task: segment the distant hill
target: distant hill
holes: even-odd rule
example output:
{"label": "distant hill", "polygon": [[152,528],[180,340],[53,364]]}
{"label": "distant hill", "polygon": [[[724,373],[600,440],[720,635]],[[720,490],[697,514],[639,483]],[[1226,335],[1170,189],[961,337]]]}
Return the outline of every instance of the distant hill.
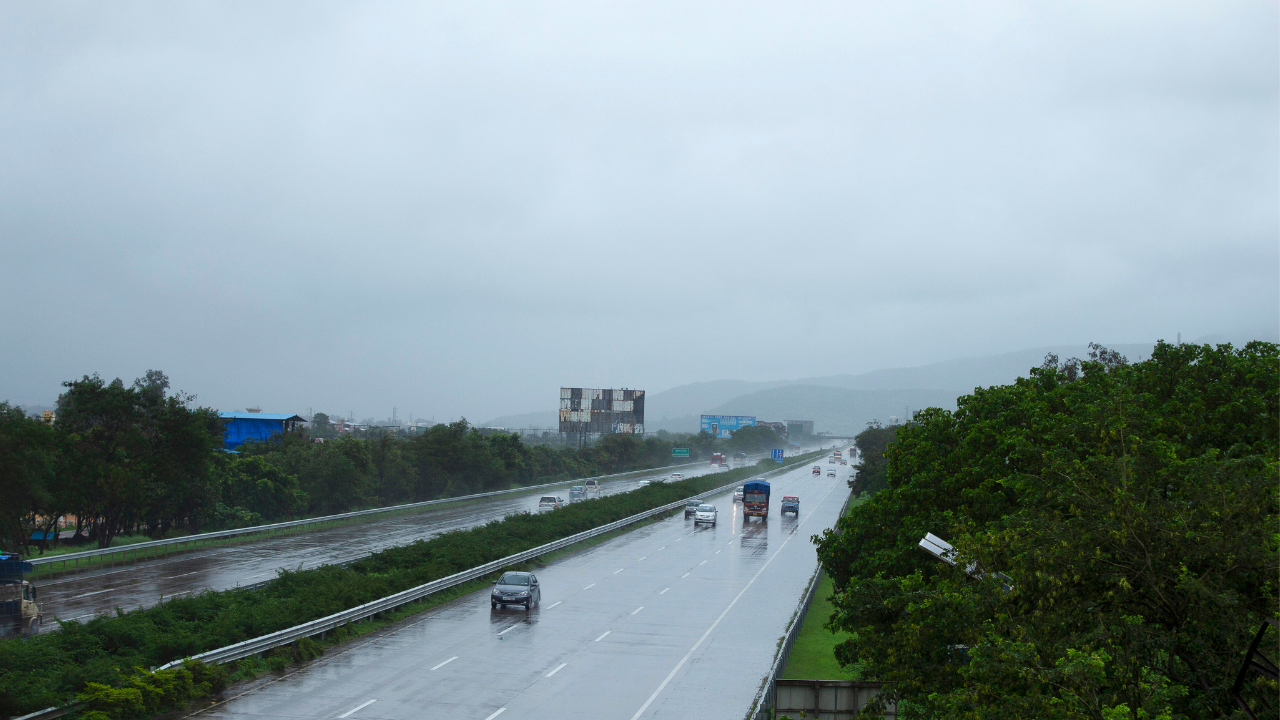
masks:
{"label": "distant hill", "polygon": [[501,416],[480,424],[481,427],[532,428],[556,428],[558,424],[558,410],[543,412],[534,412],[515,415]]}
{"label": "distant hill", "polygon": [[[649,431],[697,432],[701,414],[734,414],[755,415],[762,420],[783,421],[790,419],[814,420],[816,430],[844,433],[859,432],[870,419],[887,422],[890,416],[904,416],[906,406],[913,410],[931,406],[955,409],[955,399],[979,387],[1009,384],[1043,362],[1046,353],[1055,353],[1062,362],[1072,357],[1088,358],[1088,345],[1063,345],[1034,348],[1006,354],[953,359],[916,367],[882,369],[870,372],[774,381],[721,380],[693,383],[653,393],[646,396],[646,426]],[[498,417],[484,425],[507,427],[555,427],[558,419],[554,408],[548,411]],[[1149,358],[1155,344],[1107,345],[1133,361]],[[1191,342],[1215,344],[1229,342],[1239,345],[1247,339],[1218,335],[1199,338]],[[1260,339],[1276,342],[1276,332],[1258,334]]]}
{"label": "distant hill", "polygon": [[[1063,345],[1036,348],[998,355],[955,359],[917,367],[885,369],[854,375],[850,374],[800,379],[795,384],[819,385],[857,389],[961,389],[965,395],[976,387],[1010,384],[1018,377],[1026,377],[1030,368],[1040,366],[1048,353],[1055,353],[1062,362],[1072,357],[1084,359],[1088,357],[1088,346]],[[1132,361],[1149,358],[1154,348],[1154,344],[1107,345]]]}
{"label": "distant hill", "polygon": [[928,407],[939,407],[950,410],[956,409],[956,398],[963,392],[929,389],[864,390],[812,385],[790,385],[740,396],[714,409],[708,414],[755,415],[759,420],[782,421],[790,419],[813,420],[817,431],[851,435],[863,430],[868,422],[875,420],[888,424],[892,415],[905,420],[909,412]]}

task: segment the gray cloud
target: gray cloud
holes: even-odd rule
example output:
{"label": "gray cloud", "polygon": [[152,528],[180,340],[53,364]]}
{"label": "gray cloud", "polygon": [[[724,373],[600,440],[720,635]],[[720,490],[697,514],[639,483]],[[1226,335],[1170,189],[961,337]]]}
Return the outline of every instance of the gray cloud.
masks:
{"label": "gray cloud", "polygon": [[1274,330],[1280,324],[1277,23],[1275,3],[977,4],[480,4],[111,4],[0,6],[0,242],[6,352],[0,355],[0,398],[51,400],[59,381],[92,372],[133,377],[154,366],[213,406],[344,411],[480,417],[552,407],[560,384],[652,388],[729,376],[755,380],[855,372],[1042,345]]}

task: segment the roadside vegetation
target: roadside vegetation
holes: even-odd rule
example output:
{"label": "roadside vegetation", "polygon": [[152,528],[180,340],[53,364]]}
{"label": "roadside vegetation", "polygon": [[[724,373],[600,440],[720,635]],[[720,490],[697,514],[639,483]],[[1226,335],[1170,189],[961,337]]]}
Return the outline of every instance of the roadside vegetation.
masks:
{"label": "roadside vegetation", "polygon": [[[518,514],[471,529],[451,532],[426,540],[382,551],[346,566],[328,566],[302,571],[285,571],[259,590],[236,589],[168,600],[157,606],[79,622],[63,622],[60,630],[25,639],[0,639],[0,716],[15,716],[81,699],[107,715],[94,720],[132,720],[209,693],[230,679],[240,679],[265,668],[281,670],[293,661],[309,659],[321,650],[312,640],[276,652],[266,662],[254,660],[243,667],[212,669],[189,663],[185,670],[164,674],[141,670],[293,626],[349,608],[778,467],[768,459],[758,465],[671,483],[655,483],[631,492],[581,502],[544,514]],[[172,700],[151,702],[144,685],[170,687]],[[349,638],[356,628],[338,636]]]}
{"label": "roadside vegetation", "polygon": [[[897,429],[885,453],[885,486],[817,539],[821,563],[835,585],[830,628],[847,634],[834,653],[844,668],[859,668],[869,680],[894,681],[902,718],[1179,718],[1244,717],[1229,693],[1256,632],[1280,605],[1280,545],[1278,539],[1280,376],[1276,344],[1253,342],[1242,348],[1159,344],[1150,360],[1134,363],[1095,345],[1088,361],[1048,359],[1013,385],[981,389],[959,399],[956,413],[928,408]],[[921,551],[916,544],[928,531],[954,544],[959,553],[953,566]],[[1254,673],[1244,691],[1274,707],[1277,684]],[[1264,643],[1274,658],[1275,634]]]}
{"label": "roadside vegetation", "polygon": [[[194,396],[171,392],[164,373],[151,371],[130,385],[93,376],[65,383],[53,425],[26,416],[22,410],[0,401],[0,534],[0,549],[24,553],[32,536],[57,532],[60,517],[76,519],[70,545],[111,546],[120,537],[153,539],[501,490],[577,478],[669,466],[673,447],[690,447],[690,463],[716,452],[760,452],[783,445],[770,428],[746,428],[726,442],[706,435],[650,437],[611,435],[583,449],[524,444],[518,434],[480,432],[464,420],[434,426],[412,436],[372,430],[340,435],[321,413],[312,428],[242,445],[238,453],[222,453],[223,422],[213,409],[195,406]],[[58,545],[65,541],[55,537],[42,545]]]}

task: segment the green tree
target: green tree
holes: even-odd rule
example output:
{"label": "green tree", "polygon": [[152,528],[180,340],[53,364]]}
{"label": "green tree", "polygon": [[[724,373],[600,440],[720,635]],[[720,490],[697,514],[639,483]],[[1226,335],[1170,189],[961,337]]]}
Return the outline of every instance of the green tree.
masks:
{"label": "green tree", "polygon": [[46,513],[52,502],[51,486],[54,481],[56,462],[56,440],[52,427],[34,419],[28,418],[21,408],[11,406],[6,402],[0,402],[0,496],[5,499],[0,505],[0,547],[11,552],[19,552],[26,546],[31,530],[28,520]]}
{"label": "green tree", "polygon": [[854,443],[858,450],[859,461],[854,467],[855,473],[848,483],[854,493],[874,493],[887,486],[887,464],[886,453],[889,446],[895,439],[898,425],[885,426],[873,421],[862,431],[856,435]]}
{"label": "green tree", "polygon": [[[845,665],[860,660],[874,678],[898,682],[904,717],[1042,718],[1219,717],[1235,712],[1227,692],[1258,623],[1277,608],[1277,505],[1280,396],[1276,345],[1252,342],[1243,349],[1161,345],[1149,361],[1133,365],[1099,347],[1088,361],[1048,362],[1011,386],[982,389],[959,400],[955,414],[930,408],[899,429],[887,452],[887,487],[817,539],[821,561],[837,585],[831,625],[854,634],[836,650]],[[927,531],[953,541],[959,552],[955,566],[940,562],[915,546]]]}

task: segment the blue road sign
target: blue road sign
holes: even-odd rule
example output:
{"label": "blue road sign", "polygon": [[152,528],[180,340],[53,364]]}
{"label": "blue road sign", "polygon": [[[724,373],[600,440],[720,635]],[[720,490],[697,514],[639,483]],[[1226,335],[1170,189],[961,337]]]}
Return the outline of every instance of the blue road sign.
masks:
{"label": "blue road sign", "polygon": [[784,453],[784,449],[771,449],[771,458],[779,463],[783,462]]}

